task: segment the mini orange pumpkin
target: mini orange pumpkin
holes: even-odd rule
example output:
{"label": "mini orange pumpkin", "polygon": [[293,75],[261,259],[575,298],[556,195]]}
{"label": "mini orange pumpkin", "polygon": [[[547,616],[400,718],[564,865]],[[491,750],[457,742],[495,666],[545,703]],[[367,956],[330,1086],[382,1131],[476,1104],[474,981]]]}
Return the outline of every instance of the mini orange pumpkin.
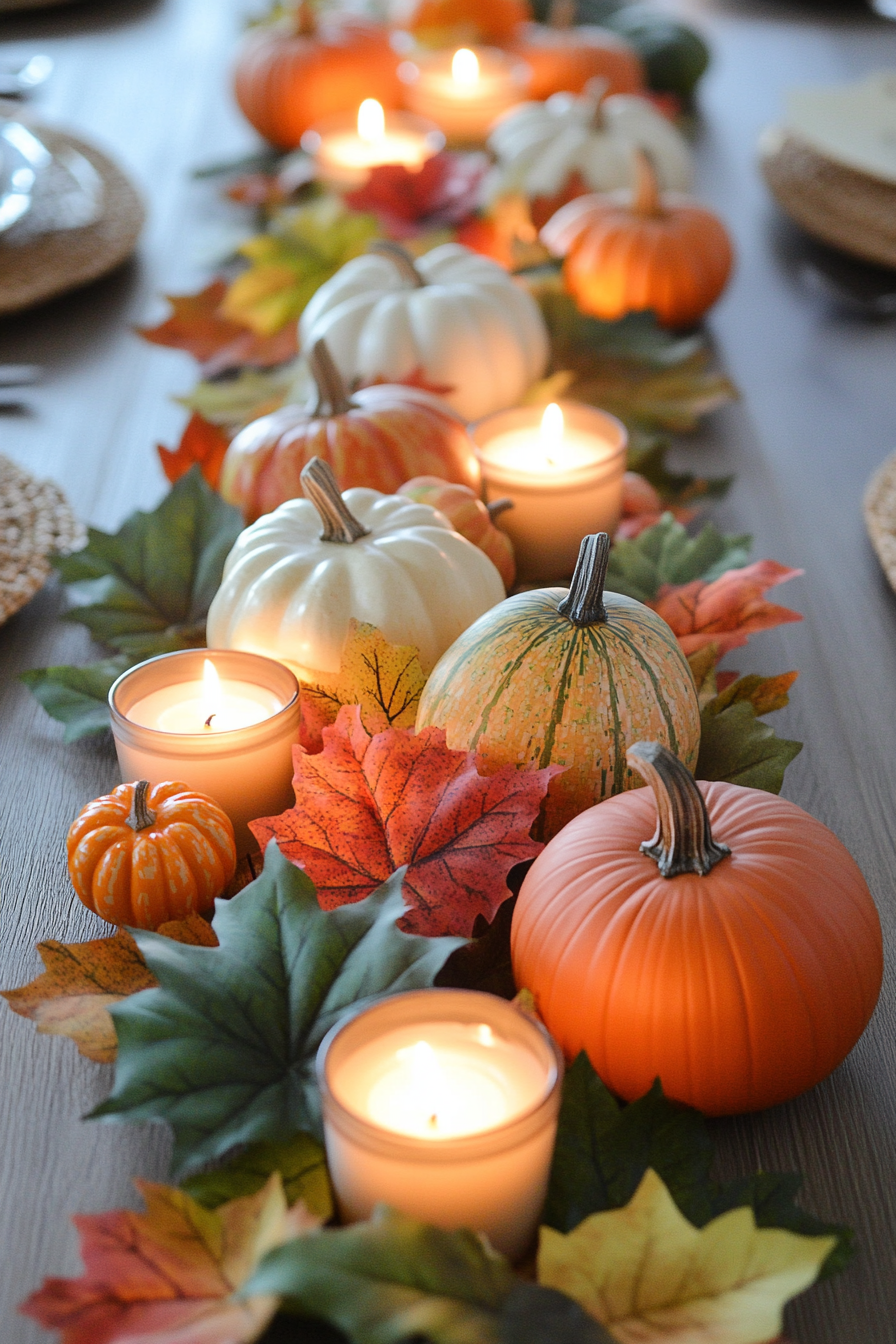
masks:
{"label": "mini orange pumpkin", "polygon": [[674,328],[689,327],[698,321],[725,289],[734,256],[728,233],[718,216],[686,197],[659,192],[656,175],[645,152],[635,150],[636,180],[635,192],[619,191],[581,196],[561,207],[541,231],[541,239],[553,254],[564,257],[564,282],[582,311],[610,321],[635,311],[652,310],[663,325]]}
{"label": "mini orange pumpkin", "polygon": [[151,785],[145,781],[124,784],[84,806],[69,830],[67,840],[68,869],[76,892],[84,904],[108,922],[152,930],[165,922],[207,912],[236,873],[236,855],[233,828],[229,818],[212,799],[177,781]]}
{"label": "mini orange pumpkin", "polygon": [[361,389],[350,396],[322,338],[307,355],[318,390],[318,403],[313,409],[289,404],[249,424],[231,442],[222,465],[219,488],[225,500],[241,508],[249,524],[291,498],[302,498],[301,472],[316,456],[332,466],[340,491],[363,485],[391,495],[412,474],[428,470],[465,484],[478,484],[479,472],[472,443],[464,422],[440,399],[424,390],[401,384],[380,384]]}
{"label": "mini orange pumpkin", "polygon": [[400,487],[398,493],[420,503],[424,503],[439,510],[459,533],[485,553],[498,570],[507,590],[513,586],[516,570],[513,546],[509,536],[494,525],[494,519],[507,509],[513,507],[513,502],[508,498],[497,500],[487,506],[468,486],[454,484],[438,478],[424,475],[413,478]]}
{"label": "mini orange pumpkin", "polygon": [[574,26],[575,0],[552,0],[548,24],[527,23],[518,30],[510,48],[529,65],[532,75],[528,96],[535,101],[543,101],[556,92],[580,93],[592,77],[606,80],[606,93],[640,93],[645,89],[644,68],[636,50],[624,39],[607,29],[593,25]]}
{"label": "mini orange pumpkin", "polygon": [[521,25],[532,17],[528,0],[417,0],[410,14],[402,23],[422,45],[433,47],[445,47],[481,44],[503,45],[510,42]]}
{"label": "mini orange pumpkin", "polygon": [[391,46],[388,30],[355,15],[329,13],[318,20],[310,3],[300,3],[294,17],[274,25],[262,25],[249,30],[240,49],[234,75],[235,94],[241,110],[253,126],[279,149],[297,148],[304,132],[317,122],[335,115],[356,112],[363,98],[375,98],[385,107],[399,107],[403,91],[397,72],[400,59]]}
{"label": "mini orange pumpkin", "polygon": [[516,982],[533,992],[540,1015],[569,1058],[584,1049],[607,1086],[627,1100],[641,1096],[658,1076],[668,1096],[716,1116],[758,1110],[790,1099],[817,1083],[841,1062],[863,1032],[876,1003],[882,980],[882,934],[877,911],[858,866],[834,833],[794,804],[760,790],[719,782],[697,784],[673,754],[654,743],[638,743],[627,752],[628,761],[653,787],[622,793],[577,816],[539,855],[524,881],[513,918],[511,945]]}

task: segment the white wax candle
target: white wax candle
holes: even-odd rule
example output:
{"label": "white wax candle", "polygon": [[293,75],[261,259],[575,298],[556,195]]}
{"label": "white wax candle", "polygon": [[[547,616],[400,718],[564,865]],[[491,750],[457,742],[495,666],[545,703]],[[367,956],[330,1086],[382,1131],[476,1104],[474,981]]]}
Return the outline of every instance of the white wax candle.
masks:
{"label": "white wax candle", "polygon": [[310,130],[302,137],[302,147],[313,156],[320,176],[337,186],[350,187],[364,184],[372,168],[384,165],[400,165],[411,171],[419,171],[427,160],[444,147],[444,137],[433,123],[403,112],[385,112],[375,99],[366,99],[360,106],[355,125],[338,119]]}
{"label": "white wax candle", "polygon": [[485,139],[493,123],[509,108],[525,98],[531,76],[529,67],[499,49],[484,48],[470,49],[462,48],[454,52],[439,52],[422,54],[402,64],[398,73],[408,87],[407,102],[413,110],[434,120],[450,139],[459,142],[480,142]]}
{"label": "white wax candle", "polygon": [[195,681],[157,689],[135,703],[129,711],[129,718],[136,724],[168,733],[188,734],[210,732],[219,733],[248,727],[266,720],[283,708],[283,702],[269,689],[249,683],[226,680],[219,683],[220,692],[210,694],[204,681]]}

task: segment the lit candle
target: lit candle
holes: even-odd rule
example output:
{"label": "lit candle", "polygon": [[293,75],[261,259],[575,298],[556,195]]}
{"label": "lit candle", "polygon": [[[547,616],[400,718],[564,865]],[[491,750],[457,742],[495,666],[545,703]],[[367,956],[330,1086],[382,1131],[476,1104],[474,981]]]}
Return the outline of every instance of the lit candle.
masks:
{"label": "lit candle", "polygon": [[152,784],[177,779],[217,800],[233,822],[239,853],[247,853],[255,844],[247,823],[258,817],[278,814],[292,804],[292,745],[298,740],[299,712],[298,684],[293,674],[279,662],[244,652],[189,650],[153,658],[124,673],[112,687],[109,696],[113,733],[123,779],[148,779]]}
{"label": "lit candle", "polygon": [[582,536],[603,530],[613,534],[621,516],[623,478],[626,464],[627,432],[614,416],[580,403],[550,404],[543,412],[534,408],[520,408],[498,413],[480,422],[472,431],[477,447],[487,502],[510,496],[514,507],[501,514],[499,524],[513,541],[519,578],[526,583],[567,579],[574,568]]}
{"label": "lit candle", "polygon": [[556,1129],[563,1065],[559,1049],[539,1024],[496,996],[461,990],[426,990],[389,997],[333,1029],[320,1047],[317,1068],[322,1097],[328,1164],[343,1220],[366,1219],[377,1202],[385,1202],[412,1216],[448,1228],[465,1226],[486,1233],[494,1246],[512,1258],[520,1258],[530,1246],[543,1206]]}
{"label": "lit candle", "polygon": [[410,171],[419,171],[425,162],[444,147],[445,138],[437,126],[430,121],[406,112],[386,112],[376,99],[365,99],[359,107],[356,123],[337,118],[310,129],[302,138],[302,148],[314,157],[318,176],[336,186],[355,187],[363,184],[374,166],[397,163]]}
{"label": "lit candle", "polygon": [[407,86],[406,103],[417,113],[432,118],[453,143],[482,143],[498,117],[508,109],[525,99],[531,77],[529,66],[500,50],[491,48],[461,49],[452,54],[445,52],[419,54],[399,67],[399,76]]}

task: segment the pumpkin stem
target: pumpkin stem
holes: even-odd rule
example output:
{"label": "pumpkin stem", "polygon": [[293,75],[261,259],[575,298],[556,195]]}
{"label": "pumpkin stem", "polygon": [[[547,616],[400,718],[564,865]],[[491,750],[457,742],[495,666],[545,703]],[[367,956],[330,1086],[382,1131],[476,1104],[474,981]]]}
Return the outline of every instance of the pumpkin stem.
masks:
{"label": "pumpkin stem", "polygon": [[549,11],[549,26],[555,29],[568,30],[574,26],[576,10],[576,0],[552,0]]}
{"label": "pumpkin stem", "polygon": [[609,619],[602,599],[610,551],[610,538],[606,532],[587,536],[582,540],[575,568],[567,595],[559,605],[558,610],[560,614],[568,617],[575,626],[582,627],[604,623]]}
{"label": "pumpkin stem", "polygon": [[603,110],[603,101],[609,87],[609,83],[604,77],[594,76],[587,81],[582,92],[582,96],[591,106],[591,114],[589,120],[590,127],[595,130],[604,129],[605,121]]}
{"label": "pumpkin stem", "polygon": [[657,829],[653,837],[640,845],[641,852],[654,859],[663,877],[669,878],[685,873],[708,874],[715,865],[731,853],[729,847],[713,840],[704,797],[689,770],[668,748],[654,742],[640,742],[629,748],[626,754],[628,766],[639,773],[653,789],[658,813]]}
{"label": "pumpkin stem", "polygon": [[320,338],[315,343],[307,357],[311,373],[317,389],[318,397],[314,412],[315,416],[334,416],[343,414],[351,409],[351,403],[341,374],[324,339]]}
{"label": "pumpkin stem", "polygon": [[140,780],[135,783],[131,813],[127,819],[127,823],[136,833],[152,826],[156,820],[156,813],[148,808],[146,800],[148,792],[151,786],[148,780]]}
{"label": "pumpkin stem", "polygon": [[514,501],[509,497],[502,497],[486,505],[487,511],[492,522],[504,512],[514,507]]}
{"label": "pumpkin stem", "polygon": [[294,8],[293,15],[293,30],[296,36],[313,36],[316,32],[317,27],[314,6],[307,0],[301,0]]}
{"label": "pumpkin stem", "polygon": [[394,242],[386,240],[378,240],[370,244],[368,252],[386,257],[394,263],[399,271],[403,280],[407,281],[414,288],[424,287],[426,282],[418,270],[411,255],[400,245]]}
{"label": "pumpkin stem", "polygon": [[323,527],[320,539],[327,542],[350,544],[369,534],[369,529],[365,528],[351,513],[343,500],[336,478],[330,465],[317,457],[313,457],[302,470],[300,478],[305,496],[313,503],[321,519]]}
{"label": "pumpkin stem", "polygon": [[631,210],[638,217],[661,217],[665,214],[662,205],[658,177],[652,160],[649,154],[641,148],[635,148],[633,152],[634,182]]}

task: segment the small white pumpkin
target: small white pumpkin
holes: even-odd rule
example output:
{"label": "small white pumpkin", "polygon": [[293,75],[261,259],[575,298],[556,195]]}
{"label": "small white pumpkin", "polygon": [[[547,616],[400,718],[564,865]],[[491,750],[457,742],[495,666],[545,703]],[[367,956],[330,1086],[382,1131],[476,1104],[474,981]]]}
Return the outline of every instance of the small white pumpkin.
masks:
{"label": "small white pumpkin", "polygon": [[299,326],[300,341],[307,350],[323,337],[346,383],[367,382],[379,377],[394,383],[419,370],[433,387],[445,387],[444,400],[468,422],[513,405],[545,371],[549,349],[548,334],[537,302],[500,265],[458,244],[443,244],[415,261],[396,244],[379,244],[376,250],[348,262],[316,292],[304,310]]}
{"label": "small white pumpkin", "polygon": [[314,457],[300,474],[307,499],[291,499],[253,524],[239,536],[225,563],[222,584],[211,605],[207,625],[208,646],[254,652],[284,662],[304,681],[337,672],[351,618],[374,624],[391,643],[416,646],[427,673],[458,636],[482,614],[504,598],[504,585],[497,569],[484,553],[454,530],[446,518],[433,507],[366,488],[351,488],[341,495],[330,465]]}
{"label": "small white pumpkin", "polygon": [[489,200],[517,192],[531,201],[558,196],[577,173],[589,191],[603,191],[633,186],[633,150],[639,146],[649,154],[663,189],[686,191],[693,181],[693,167],[690,149],[680,132],[643,97],[618,93],[602,99],[603,81],[597,81],[580,96],[567,93],[554,94],[543,103],[527,102],[508,112],[493,129],[488,143],[498,162],[489,179],[486,189]]}

